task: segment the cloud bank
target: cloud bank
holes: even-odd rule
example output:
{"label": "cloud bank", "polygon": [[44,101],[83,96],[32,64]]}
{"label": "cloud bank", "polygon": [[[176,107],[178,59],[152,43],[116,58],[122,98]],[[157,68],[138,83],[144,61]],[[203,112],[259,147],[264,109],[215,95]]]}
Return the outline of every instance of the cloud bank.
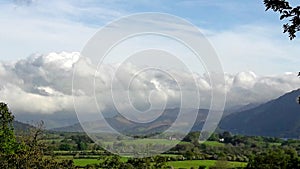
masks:
{"label": "cloud bank", "polygon": [[[87,59],[81,57],[78,52],[69,53],[63,52],[61,53],[50,53],[46,55],[33,55],[28,58],[8,63],[0,62],[0,101],[6,102],[14,113],[19,114],[25,113],[40,114],[52,114],[56,112],[74,112],[72,92],[72,82],[73,70],[75,63],[80,69],[80,75],[83,79],[88,76],[94,75],[96,69],[90,65]],[[253,72],[249,71],[235,74],[225,73],[226,86],[218,86],[221,88],[225,88],[227,93],[227,107],[233,107],[239,105],[245,105],[251,103],[262,103],[275,98],[289,91],[299,88],[299,80],[295,73],[288,73],[277,75],[263,76],[257,75]],[[140,74],[133,80],[130,89],[130,98],[135,108],[142,110],[149,108],[149,98],[152,105],[158,104],[168,99],[168,107],[175,107],[179,105],[180,95],[180,90],[169,76],[157,71],[147,71]],[[108,112],[113,110],[113,100],[111,94],[109,83],[117,70],[118,64],[106,64],[101,67],[101,73],[97,75],[97,86],[95,90],[101,109]],[[196,85],[201,94],[200,102],[202,108],[209,108],[211,96],[211,89],[209,77],[207,74],[200,75],[196,73],[192,75],[196,80]],[[90,94],[95,91],[91,89],[91,93],[87,93],[80,91],[74,91],[74,96],[82,100],[81,108],[89,112],[95,111],[88,107],[88,102],[95,100]],[[123,67],[121,76],[116,77],[118,84],[122,84],[126,79],[131,78],[133,73],[137,71],[137,66],[128,64]],[[184,86],[189,86],[193,81],[186,72],[179,72],[176,70],[169,70],[174,72],[181,79],[185,82]],[[127,104],[121,105],[124,110],[129,109]],[[120,92],[119,101],[126,97]],[[83,80],[80,85],[85,86],[87,82]],[[113,92],[118,96],[118,89]]]}

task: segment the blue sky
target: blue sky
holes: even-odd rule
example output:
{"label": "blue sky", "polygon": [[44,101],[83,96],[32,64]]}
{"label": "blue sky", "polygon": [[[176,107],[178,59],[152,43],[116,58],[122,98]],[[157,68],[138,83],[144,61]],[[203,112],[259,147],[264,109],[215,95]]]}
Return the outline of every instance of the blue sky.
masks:
{"label": "blue sky", "polygon": [[46,54],[50,52],[58,52],[65,51],[69,52],[80,51],[89,38],[99,29],[106,24],[120,17],[140,12],[160,12],[172,14],[184,18],[200,28],[215,48],[226,72],[236,73],[242,71],[253,71],[259,74],[272,74],[298,71],[298,66],[300,62],[297,57],[299,53],[299,38],[291,42],[286,35],[282,33],[282,23],[279,19],[278,15],[270,11],[266,12],[263,4],[263,0],[229,0],[223,1],[219,0],[203,1],[190,0],[182,1],[174,0],[156,1],[152,0],[130,1],[106,0],[102,1],[90,0],[68,0],[64,1],[56,0],[51,1],[37,0],[0,1],[0,24],[1,28],[0,37],[0,61],[13,61],[25,58],[35,53]]}

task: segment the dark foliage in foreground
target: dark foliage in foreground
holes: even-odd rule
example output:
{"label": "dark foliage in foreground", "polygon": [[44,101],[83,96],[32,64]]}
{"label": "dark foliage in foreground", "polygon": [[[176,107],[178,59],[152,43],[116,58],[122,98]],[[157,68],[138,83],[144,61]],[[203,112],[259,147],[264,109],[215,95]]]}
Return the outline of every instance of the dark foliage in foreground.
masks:
{"label": "dark foliage in foreground", "polygon": [[292,7],[287,0],[264,0],[264,3],[266,7],[266,10],[272,9],[275,12],[279,12],[280,16],[280,20],[287,19],[288,19],[288,23],[285,23],[283,26],[283,31],[284,33],[288,33],[289,35],[290,40],[294,39],[296,36],[296,32],[300,31],[300,6]]}
{"label": "dark foliage in foreground", "polygon": [[41,144],[39,140],[42,133],[42,123],[36,128],[29,133],[28,134],[17,137],[14,134],[14,129],[12,124],[14,119],[14,117],[10,111],[5,103],[0,103],[0,164],[0,168],[19,169],[56,169],[71,168],[69,169],[75,168],[73,161],[65,160],[59,162],[53,159],[54,158],[45,157],[44,154],[45,145]]}

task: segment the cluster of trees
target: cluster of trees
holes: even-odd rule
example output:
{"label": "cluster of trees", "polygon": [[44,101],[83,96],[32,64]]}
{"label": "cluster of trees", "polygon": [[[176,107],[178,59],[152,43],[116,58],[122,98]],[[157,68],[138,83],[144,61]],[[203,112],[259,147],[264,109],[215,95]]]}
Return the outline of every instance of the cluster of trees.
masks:
{"label": "cluster of trees", "polygon": [[190,142],[190,144],[180,144],[171,150],[174,152],[177,151],[182,154],[185,159],[204,159],[230,161],[236,161],[247,162],[246,169],[295,169],[300,168],[300,159],[298,155],[300,152],[300,140],[285,140],[277,138],[256,136],[251,136],[233,135],[229,132],[219,133],[220,134],[215,133],[210,137],[210,141],[219,141],[221,139],[225,146],[217,146],[206,144],[193,144],[199,135],[199,133],[190,133],[184,140]]}
{"label": "cluster of trees", "polygon": [[262,151],[267,150],[271,148],[280,146],[286,143],[282,140],[277,138],[264,137],[256,136],[251,136],[233,135],[228,132],[218,133],[214,133],[209,139],[210,142],[220,142],[219,146],[207,144],[199,144],[199,141],[198,141],[200,133],[198,132],[192,132],[187,135],[184,139],[185,143],[181,143],[177,145],[168,152],[168,154],[179,154],[183,155],[184,159],[193,160],[205,160],[203,159],[212,160],[223,160],[244,162],[248,162],[251,157],[256,154]]}
{"label": "cluster of trees", "polygon": [[73,161],[69,160],[64,160],[59,162],[49,157],[45,158],[44,153],[45,145],[39,142],[39,138],[43,128],[36,128],[32,131],[25,134],[21,136],[16,136],[14,132],[13,123],[14,117],[10,111],[5,103],[0,103],[0,168],[18,169],[23,168],[21,169],[25,169],[56,168],[71,168],[69,169],[75,168]]}
{"label": "cluster of trees", "polygon": [[56,143],[54,140],[52,143],[52,147],[50,147],[54,150],[71,151],[81,151],[91,149],[95,149],[99,147],[90,147],[91,144],[94,143],[92,139],[91,139],[85,134],[75,134],[68,137],[65,137],[64,139],[59,142],[61,143]]}
{"label": "cluster of trees", "polygon": [[297,152],[293,149],[289,148],[285,148],[281,149],[282,148],[278,148],[274,149],[270,149],[264,152],[259,153],[252,157],[247,166],[246,169],[296,169],[300,168],[300,159]]}

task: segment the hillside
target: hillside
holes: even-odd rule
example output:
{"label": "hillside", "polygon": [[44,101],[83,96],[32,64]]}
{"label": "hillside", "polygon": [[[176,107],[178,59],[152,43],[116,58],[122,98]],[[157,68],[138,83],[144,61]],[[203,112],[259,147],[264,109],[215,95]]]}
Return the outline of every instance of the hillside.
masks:
{"label": "hillside", "polygon": [[287,93],[280,97],[276,99],[270,101],[255,108],[243,111],[237,112],[227,116],[221,121],[220,126],[221,129],[230,131],[234,133],[249,135],[254,135],[271,136],[293,138],[299,138],[300,134],[300,105],[296,103],[296,99],[300,94],[300,89]]}
{"label": "hillside", "polygon": [[[115,117],[107,118],[106,120],[113,128],[123,133],[132,134],[132,133],[137,134],[145,134],[145,133],[149,134],[159,132],[161,132],[169,128],[176,119],[179,109],[175,108],[173,109],[166,109],[160,117],[152,122],[148,123],[135,123],[126,119],[123,116],[119,115],[113,116]],[[198,111],[198,115],[194,127],[193,125],[193,130],[201,130],[202,127],[207,116],[208,110],[204,109],[199,109]],[[80,124],[78,123],[73,125],[69,126],[51,129],[52,131],[71,132],[82,132],[83,130]],[[89,127],[93,130],[97,130],[97,128],[93,129],[93,126],[101,127],[106,128],[100,124],[104,123],[101,119],[100,121],[88,122],[87,122],[83,124]],[[192,111],[187,109],[185,110],[182,111]]]}
{"label": "hillside", "polygon": [[30,130],[31,129],[35,128],[31,125],[21,122],[17,121],[13,121],[13,125],[15,133],[19,134],[17,133],[23,133],[25,130],[25,132]]}

